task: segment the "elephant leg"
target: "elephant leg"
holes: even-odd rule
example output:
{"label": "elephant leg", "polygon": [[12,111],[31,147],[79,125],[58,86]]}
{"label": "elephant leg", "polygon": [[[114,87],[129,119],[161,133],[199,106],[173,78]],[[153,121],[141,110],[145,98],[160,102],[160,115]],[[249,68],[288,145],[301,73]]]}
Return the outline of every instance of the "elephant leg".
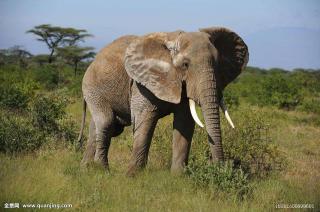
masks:
{"label": "elephant leg", "polygon": [[172,173],[181,173],[188,162],[188,158],[191,145],[192,138],[194,131],[195,123],[190,113],[188,103],[182,103],[181,107],[180,107],[174,112],[173,133],[173,147],[172,145],[173,150],[171,170]]}
{"label": "elephant leg", "polygon": [[152,138],[156,125],[158,119],[155,114],[156,113],[150,112],[145,112],[138,115],[140,116],[135,116],[134,121],[133,129],[134,135],[134,139],[132,155],[132,159],[131,159],[127,173],[127,176],[134,176],[137,171],[145,167],[147,163],[149,150]]}
{"label": "elephant leg", "polygon": [[108,152],[112,136],[114,132],[114,115],[112,109],[107,107],[103,108],[103,110],[91,107],[91,111],[92,117],[94,121],[95,127],[96,140],[95,144],[96,148],[95,149],[94,162],[101,165],[108,170],[109,169],[108,162]]}
{"label": "elephant leg", "polygon": [[85,151],[84,156],[81,162],[81,166],[85,166],[94,160],[95,153],[96,147],[96,135],[95,130],[96,132],[95,125],[93,119],[91,119],[89,130],[89,136]]}

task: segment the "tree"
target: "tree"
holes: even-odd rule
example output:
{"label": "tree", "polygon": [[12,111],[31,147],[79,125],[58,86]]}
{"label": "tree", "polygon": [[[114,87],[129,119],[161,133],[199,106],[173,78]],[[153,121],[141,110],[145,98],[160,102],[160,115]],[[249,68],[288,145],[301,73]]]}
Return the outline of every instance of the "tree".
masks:
{"label": "tree", "polygon": [[40,66],[42,66],[48,62],[49,55],[45,54],[39,54],[34,56],[33,55],[32,61],[36,63]]}
{"label": "tree", "polygon": [[88,47],[70,46],[65,46],[67,47],[58,48],[58,56],[59,56],[66,61],[65,62],[73,66],[74,68],[74,74],[76,77],[79,62],[80,62],[86,59],[93,58],[95,55],[96,54],[92,51],[90,51],[94,49],[92,47]]}
{"label": "tree", "polygon": [[68,37],[67,36],[64,40],[64,44],[68,45],[69,46],[76,46],[80,41],[83,42],[84,42],[84,39],[88,37],[92,37],[92,35],[88,33],[87,32],[86,30],[82,29],[66,28],[69,32]]}
{"label": "tree", "polygon": [[40,41],[45,42],[48,47],[50,51],[48,61],[50,64],[53,60],[53,57],[56,49],[65,45],[72,46],[77,44],[77,42],[82,41],[87,37],[91,36],[93,36],[85,32],[87,32],[88,31],[82,29],[66,28],[56,26],[52,26],[49,24],[44,24],[36,26],[32,29],[27,31],[27,33],[32,33],[37,36],[38,36],[37,40]]}
{"label": "tree", "polygon": [[7,49],[1,49],[0,52],[0,63],[1,65],[8,64],[17,64],[21,67],[23,68],[27,66],[28,62],[28,61],[32,56],[32,54],[26,50],[21,46],[17,45],[14,46]]}

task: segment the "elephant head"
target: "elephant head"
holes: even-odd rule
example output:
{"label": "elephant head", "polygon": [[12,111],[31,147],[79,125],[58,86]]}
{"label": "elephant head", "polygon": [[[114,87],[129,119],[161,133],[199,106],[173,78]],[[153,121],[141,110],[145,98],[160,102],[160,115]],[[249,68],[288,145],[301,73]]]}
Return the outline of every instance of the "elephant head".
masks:
{"label": "elephant head", "polygon": [[125,68],[129,76],[137,82],[143,85],[153,93],[159,99],[176,104],[180,102],[182,93],[183,85],[185,84],[187,98],[189,98],[189,102],[192,115],[198,124],[203,126],[196,114],[195,109],[195,102],[201,106],[202,111],[204,118],[209,140],[214,146],[213,154],[215,159],[220,161],[223,160],[223,150],[221,140],[221,136],[219,110],[219,105],[224,109],[228,120],[230,119],[223,104],[222,92],[225,87],[239,75],[246,65],[248,61],[248,48],[242,39],[235,33],[225,28],[213,28],[200,29],[200,32],[186,32],[180,31],[168,33],[153,33],[139,38],[129,45],[126,52],[125,61]]}

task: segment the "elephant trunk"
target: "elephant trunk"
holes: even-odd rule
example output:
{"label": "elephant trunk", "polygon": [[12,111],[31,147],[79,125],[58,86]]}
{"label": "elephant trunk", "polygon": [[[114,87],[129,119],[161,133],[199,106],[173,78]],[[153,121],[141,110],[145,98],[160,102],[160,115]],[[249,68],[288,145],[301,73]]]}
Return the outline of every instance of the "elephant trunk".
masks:
{"label": "elephant trunk", "polygon": [[223,161],[224,157],[222,144],[221,137],[220,118],[219,113],[219,103],[218,98],[217,87],[215,78],[213,70],[209,68],[202,71],[203,76],[200,82],[200,101],[201,107],[205,122],[206,128],[208,135],[209,143],[212,155],[212,161]]}

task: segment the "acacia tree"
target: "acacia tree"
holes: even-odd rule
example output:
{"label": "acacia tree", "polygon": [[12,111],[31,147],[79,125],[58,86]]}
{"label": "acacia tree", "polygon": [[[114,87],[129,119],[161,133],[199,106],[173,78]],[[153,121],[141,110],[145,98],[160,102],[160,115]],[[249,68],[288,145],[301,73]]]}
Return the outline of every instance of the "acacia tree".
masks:
{"label": "acacia tree", "polygon": [[0,64],[17,64],[22,68],[26,68],[28,61],[33,55],[22,47],[23,46],[16,45],[7,49],[1,49],[0,52]]}
{"label": "acacia tree", "polygon": [[84,41],[84,38],[88,37],[93,35],[87,33],[87,31],[82,29],[69,28],[65,28],[56,26],[52,26],[49,24],[44,24],[36,26],[32,29],[27,31],[27,33],[31,33],[37,36],[37,40],[40,41],[45,42],[48,47],[50,51],[49,58],[48,56],[48,61],[50,64],[53,60],[53,56],[55,52],[56,49],[65,45],[71,46],[75,45],[80,41]]}
{"label": "acacia tree", "polygon": [[68,46],[60,48],[57,49],[58,53],[58,57],[59,56],[68,64],[72,65],[74,69],[74,74],[76,77],[78,66],[78,64],[82,61],[87,59],[92,58],[95,56],[95,52],[92,51],[90,51],[94,49],[91,47],[87,47],[71,46]]}
{"label": "acacia tree", "polygon": [[66,28],[68,31],[68,36],[63,40],[64,44],[65,44],[69,46],[74,46],[78,45],[79,42],[84,42],[84,39],[88,37],[92,37],[92,35],[88,33],[87,32],[86,30],[82,29]]}

